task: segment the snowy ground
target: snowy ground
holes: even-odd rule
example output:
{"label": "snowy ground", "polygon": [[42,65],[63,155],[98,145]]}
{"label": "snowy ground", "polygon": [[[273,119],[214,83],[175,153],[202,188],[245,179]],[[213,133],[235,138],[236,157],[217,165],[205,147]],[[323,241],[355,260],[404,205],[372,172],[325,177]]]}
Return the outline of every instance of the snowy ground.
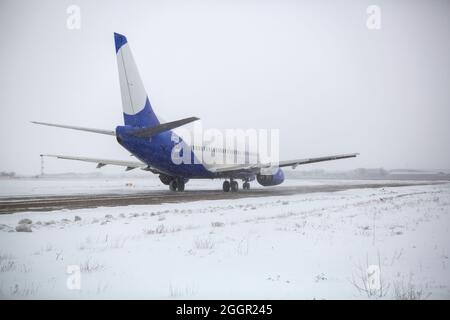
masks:
{"label": "snowy ground", "polygon": [[[49,213],[22,213],[0,216],[0,298],[102,298],[187,298],[191,299],[210,298],[338,299],[375,298],[450,298],[450,235],[450,183],[439,185],[373,189],[358,189],[340,192],[307,194],[291,196],[207,201],[171,204],[57,211]],[[378,269],[383,290],[364,290],[368,270]],[[25,218],[32,219],[32,233],[15,232],[18,221]],[[77,267],[80,267],[80,290],[69,290],[67,284],[74,286]],[[76,271],[71,276],[67,273],[68,267]],[[75,222],[76,215],[82,219]]]}

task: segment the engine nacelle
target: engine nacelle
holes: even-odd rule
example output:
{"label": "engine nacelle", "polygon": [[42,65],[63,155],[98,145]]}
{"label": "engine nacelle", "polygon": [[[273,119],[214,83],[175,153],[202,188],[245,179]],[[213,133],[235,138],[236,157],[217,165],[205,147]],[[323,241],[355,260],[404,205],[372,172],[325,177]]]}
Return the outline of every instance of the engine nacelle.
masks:
{"label": "engine nacelle", "polygon": [[273,186],[278,185],[284,182],[284,173],[279,167],[274,173],[269,175],[265,174],[258,174],[256,178],[258,183],[263,186]]}
{"label": "engine nacelle", "polygon": [[[160,181],[165,185],[169,185],[170,183],[174,178],[174,177],[163,174],[160,174],[159,177]],[[190,180],[187,178],[183,178],[184,183],[186,183]]]}
{"label": "engine nacelle", "polygon": [[173,177],[163,174],[160,174],[159,177],[161,182],[165,185],[169,185],[170,183],[173,179]]}

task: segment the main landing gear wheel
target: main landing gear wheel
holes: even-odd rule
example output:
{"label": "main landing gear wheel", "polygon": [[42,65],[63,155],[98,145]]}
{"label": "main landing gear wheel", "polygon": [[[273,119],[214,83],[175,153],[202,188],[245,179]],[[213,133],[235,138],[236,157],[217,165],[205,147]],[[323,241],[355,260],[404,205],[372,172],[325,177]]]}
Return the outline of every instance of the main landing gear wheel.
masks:
{"label": "main landing gear wheel", "polygon": [[239,188],[238,183],[237,181],[231,181],[231,191],[233,192],[237,192]]}
{"label": "main landing gear wheel", "polygon": [[185,182],[182,180],[181,180],[177,182],[177,189],[179,192],[183,192],[185,189]]}
{"label": "main landing gear wheel", "polygon": [[177,189],[177,182],[175,180],[171,180],[173,181],[170,181],[169,186],[169,190],[172,191],[176,191]]}
{"label": "main landing gear wheel", "polygon": [[229,192],[230,190],[230,182],[226,180],[226,181],[223,182],[223,191],[225,192]]}
{"label": "main landing gear wheel", "polygon": [[183,192],[185,189],[185,182],[181,179],[174,179],[169,183],[169,187],[170,191],[176,191]]}
{"label": "main landing gear wheel", "polygon": [[244,182],[243,185],[243,189],[245,190],[249,190],[250,188],[250,183],[248,182]]}

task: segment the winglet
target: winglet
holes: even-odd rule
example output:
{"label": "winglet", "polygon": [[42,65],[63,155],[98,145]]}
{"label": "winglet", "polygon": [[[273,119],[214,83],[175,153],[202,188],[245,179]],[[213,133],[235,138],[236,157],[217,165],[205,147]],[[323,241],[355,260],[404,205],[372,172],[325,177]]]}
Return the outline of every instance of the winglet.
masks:
{"label": "winglet", "polygon": [[118,52],[121,47],[127,43],[127,38],[123,35],[118,33],[114,33],[114,37],[115,43],[116,53]]}

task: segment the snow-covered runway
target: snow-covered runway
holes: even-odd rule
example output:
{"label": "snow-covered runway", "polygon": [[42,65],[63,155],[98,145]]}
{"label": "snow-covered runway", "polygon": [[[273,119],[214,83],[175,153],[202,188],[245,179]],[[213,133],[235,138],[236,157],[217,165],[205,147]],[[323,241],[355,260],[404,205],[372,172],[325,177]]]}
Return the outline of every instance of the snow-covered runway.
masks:
{"label": "snow-covered runway", "polygon": [[[318,298],[450,298],[449,234],[450,220],[450,184],[377,188],[295,195],[120,207],[109,207],[34,213],[28,212],[0,216],[0,297],[5,298],[207,298],[272,298],[279,299]],[[383,290],[365,290],[367,270],[377,269]],[[22,219],[31,219],[31,232],[16,232],[15,228]]]}
{"label": "snow-covered runway", "polygon": [[333,192],[354,189],[391,187],[436,184],[432,182],[405,182],[381,181],[366,183],[359,181],[350,181],[346,184],[340,183],[327,183],[316,185],[301,185],[281,186],[243,190],[236,192],[225,192],[215,189],[199,189],[189,190],[182,192],[172,192],[168,190],[150,190],[144,191],[125,189],[121,192],[109,193],[102,192],[98,193],[87,193],[60,195],[56,194],[42,195],[10,196],[0,197],[0,214],[10,214],[18,212],[35,211],[49,211],[67,209],[76,209],[106,207],[113,207],[133,205],[150,205],[172,203],[182,203],[206,200],[233,200],[243,198],[286,196],[322,192]]}

